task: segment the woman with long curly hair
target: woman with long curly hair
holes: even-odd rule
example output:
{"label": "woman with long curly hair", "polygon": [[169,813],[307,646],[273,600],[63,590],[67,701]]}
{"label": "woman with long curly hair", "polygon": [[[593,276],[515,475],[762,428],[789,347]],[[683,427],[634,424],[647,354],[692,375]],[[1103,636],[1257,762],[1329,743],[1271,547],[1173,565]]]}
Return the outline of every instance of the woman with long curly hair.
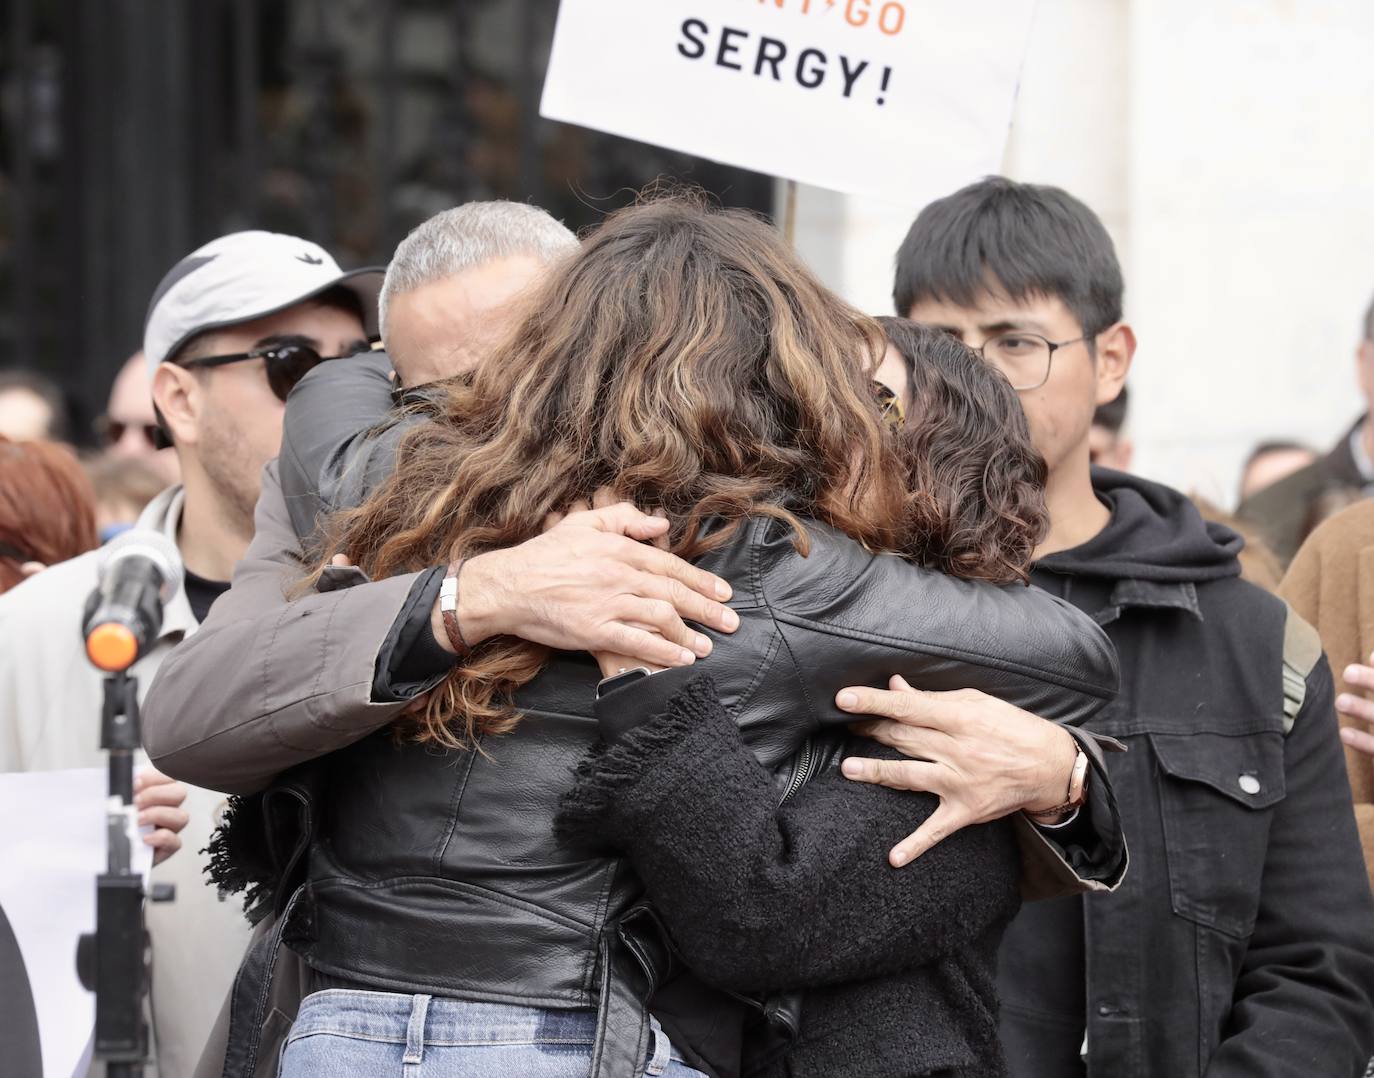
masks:
{"label": "woman with long curly hair", "polygon": [[[329,757],[301,906],[286,937],[317,975],[281,1057],[283,1076],[389,1073],[565,1075],[712,1074],[990,1075],[1000,1071],[993,972],[997,939],[1018,905],[1019,856],[1008,822],[966,828],[900,871],[884,863],[884,851],[935,801],[839,779],[848,717],[832,704],[838,688],[900,673],[923,688],[979,687],[1047,717],[1081,721],[1112,695],[1116,666],[1104,636],[1070,607],[1022,586],[1044,521],[1043,470],[1009,386],[959,343],[904,325],[889,329],[910,383],[876,400],[872,377],[889,346],[882,327],[824,289],[762,220],[673,198],[617,212],[535,292],[518,330],[468,381],[450,383],[442,416],[406,437],[393,475],[364,506],[335,519],[332,545],[374,578],[441,564],[459,588],[465,562],[539,534],[549,517],[607,492],[669,517],[669,548],[730,580],[740,629],[697,666],[652,674],[503,637],[466,649],[460,624],[447,627],[464,658],[402,721]],[[658,688],[664,704],[642,723],[617,711],[613,683],[636,673]]]}

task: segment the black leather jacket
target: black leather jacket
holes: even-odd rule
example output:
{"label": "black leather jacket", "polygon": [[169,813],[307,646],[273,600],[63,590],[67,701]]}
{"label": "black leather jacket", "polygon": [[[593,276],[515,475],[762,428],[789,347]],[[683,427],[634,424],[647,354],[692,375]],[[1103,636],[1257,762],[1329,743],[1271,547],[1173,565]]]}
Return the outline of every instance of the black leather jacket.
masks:
{"label": "black leather jacket", "polygon": [[[550,1007],[599,1008],[603,1026],[594,1074],[638,1074],[644,1045],[643,980],[619,923],[640,896],[640,886],[624,862],[569,850],[553,839],[552,824],[576,762],[597,737],[593,696],[599,672],[585,656],[558,657],[517,699],[526,716],[513,733],[483,740],[478,752],[445,754],[380,732],[326,758],[318,829],[309,853],[308,882],[286,929],[288,942],[318,971],[385,989]],[[704,661],[752,748],[788,785],[804,780],[816,758],[817,736],[851,719],[833,706],[833,696],[846,683],[884,684],[893,672],[924,688],[977,687],[1051,719],[1079,723],[1113,697],[1117,680],[1115,654],[1100,629],[1072,606],[1031,587],[975,585],[913,566],[892,555],[875,555],[823,525],[810,524],[811,555],[799,555],[785,526],[768,519],[749,522],[729,545],[702,562],[731,582],[742,626]]]}

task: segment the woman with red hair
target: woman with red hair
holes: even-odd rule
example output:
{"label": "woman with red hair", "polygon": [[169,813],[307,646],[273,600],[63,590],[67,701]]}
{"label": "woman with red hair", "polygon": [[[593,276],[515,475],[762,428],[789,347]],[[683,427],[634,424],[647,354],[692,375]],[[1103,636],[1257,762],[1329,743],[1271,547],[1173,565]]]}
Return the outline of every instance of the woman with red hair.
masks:
{"label": "woman with red hair", "polygon": [[98,547],[95,523],[95,493],[73,451],[58,443],[38,441],[14,443],[0,436],[0,594],[40,570]]}

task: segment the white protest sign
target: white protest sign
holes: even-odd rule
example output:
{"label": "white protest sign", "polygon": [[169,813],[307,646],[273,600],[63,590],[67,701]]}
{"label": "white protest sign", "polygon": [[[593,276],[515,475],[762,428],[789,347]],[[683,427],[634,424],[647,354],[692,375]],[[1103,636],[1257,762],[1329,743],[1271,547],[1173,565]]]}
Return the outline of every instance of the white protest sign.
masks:
{"label": "white protest sign", "polygon": [[[77,939],[95,928],[95,876],[106,868],[106,769],[0,774],[0,997],[7,1004],[0,1014],[0,1074],[40,1074],[57,1078],[85,1074],[94,1035],[95,997],[80,984],[76,968]],[[140,842],[134,848],[136,870],[146,874],[151,866],[151,849]],[[41,1070],[24,1068],[41,1057]]]}
{"label": "white protest sign", "polygon": [[984,175],[999,172],[1034,9],[1034,0],[562,0],[540,111],[542,115],[766,173],[915,208]]}

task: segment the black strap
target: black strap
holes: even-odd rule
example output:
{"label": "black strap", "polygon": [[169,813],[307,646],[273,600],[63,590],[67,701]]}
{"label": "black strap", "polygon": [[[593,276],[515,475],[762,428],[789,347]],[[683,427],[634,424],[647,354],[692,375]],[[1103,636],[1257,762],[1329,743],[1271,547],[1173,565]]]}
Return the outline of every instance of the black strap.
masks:
{"label": "black strap", "polygon": [[648,1055],[649,1031],[648,1011],[633,983],[634,977],[618,969],[610,934],[603,931],[598,954],[598,974],[600,986],[598,1004],[598,1020],[593,1051],[590,1078],[624,1078],[642,1073]]}
{"label": "black strap", "polygon": [[304,890],[303,886],[297,888],[272,927],[252,942],[241,964],[233,985],[230,1001],[230,1015],[223,1078],[252,1078],[255,1073],[262,1029],[265,1022],[272,984],[284,932],[297,902]]}

